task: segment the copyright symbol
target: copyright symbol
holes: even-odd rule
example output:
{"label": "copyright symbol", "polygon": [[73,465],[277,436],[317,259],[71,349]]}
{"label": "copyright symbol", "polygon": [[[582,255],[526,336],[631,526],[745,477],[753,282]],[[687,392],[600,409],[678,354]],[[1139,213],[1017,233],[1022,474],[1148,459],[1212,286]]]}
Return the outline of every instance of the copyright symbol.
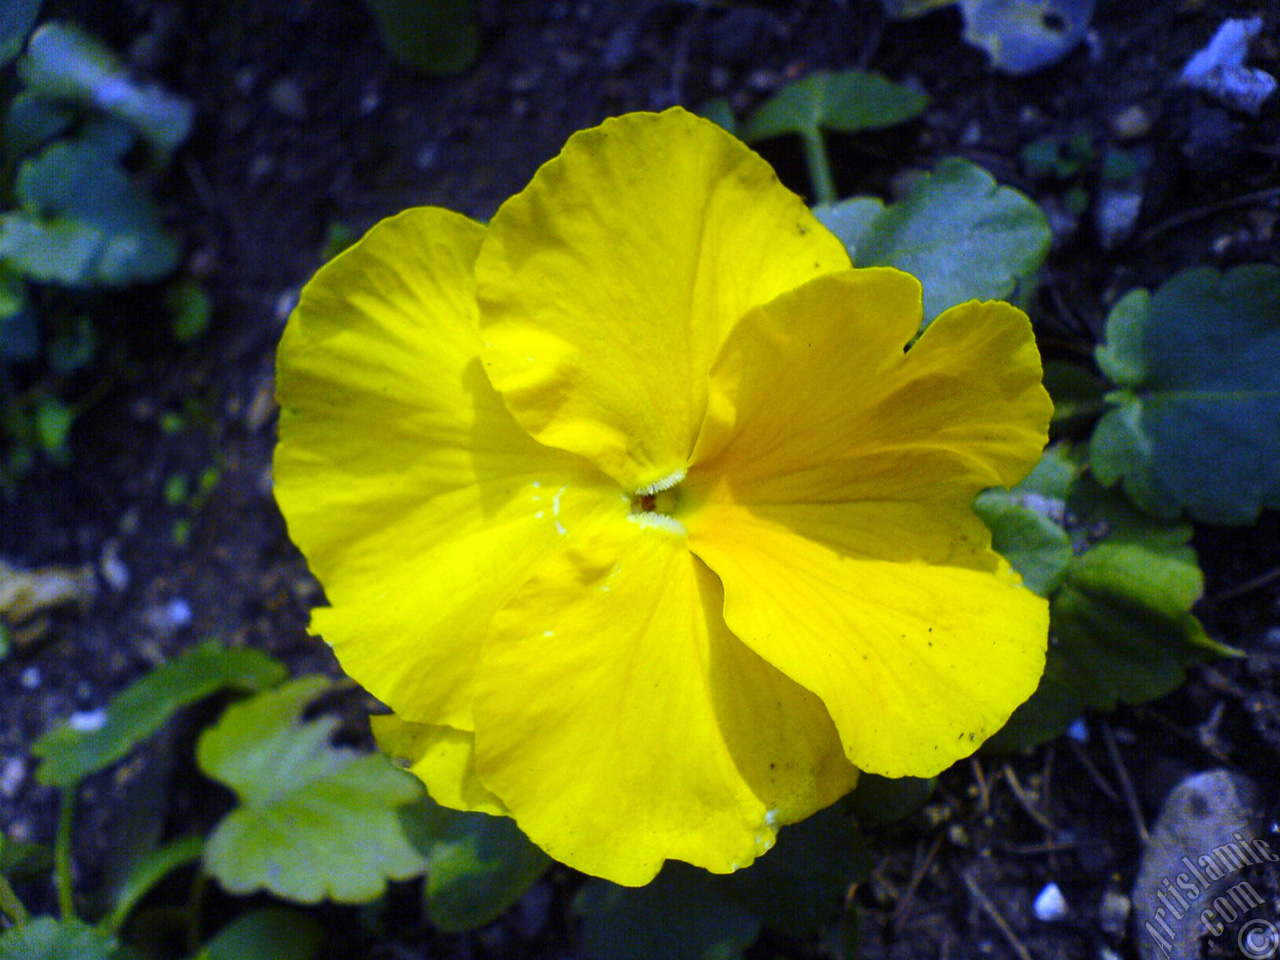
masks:
{"label": "copyright symbol", "polygon": [[1238,932],[1237,941],[1240,951],[1247,960],[1268,960],[1280,952],[1280,932],[1273,923],[1267,920],[1254,918],[1241,926]]}

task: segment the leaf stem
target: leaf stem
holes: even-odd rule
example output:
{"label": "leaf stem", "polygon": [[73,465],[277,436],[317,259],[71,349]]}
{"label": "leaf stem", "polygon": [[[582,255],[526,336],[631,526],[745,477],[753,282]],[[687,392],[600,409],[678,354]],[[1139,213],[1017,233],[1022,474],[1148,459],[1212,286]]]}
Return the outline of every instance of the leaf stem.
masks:
{"label": "leaf stem", "polygon": [[198,863],[191,885],[186,912],[186,925],[187,947],[188,951],[194,954],[199,946],[203,923],[203,910],[205,895],[209,881],[209,874]]}
{"label": "leaf stem", "polygon": [[60,791],[59,812],[54,852],[55,881],[60,915],[65,922],[75,917],[73,894],[71,861],[72,831],[76,795],[78,783],[72,783]]}
{"label": "leaf stem", "polygon": [[21,926],[30,920],[30,916],[24,905],[18,897],[5,876],[0,873],[0,912],[9,917],[15,926]]}
{"label": "leaf stem", "polygon": [[815,193],[815,201],[820,204],[832,204],[839,200],[831,167],[822,132],[817,126],[802,132],[801,136],[808,173]]}

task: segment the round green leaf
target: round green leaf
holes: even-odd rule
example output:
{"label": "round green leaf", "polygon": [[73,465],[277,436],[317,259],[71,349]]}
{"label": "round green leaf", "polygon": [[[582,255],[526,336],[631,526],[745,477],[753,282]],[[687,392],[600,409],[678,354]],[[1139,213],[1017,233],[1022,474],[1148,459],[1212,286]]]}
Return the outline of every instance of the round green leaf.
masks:
{"label": "round green leaf", "polygon": [[75,919],[59,921],[49,917],[41,917],[25,924],[0,933],[0,960],[122,960],[122,951],[115,938]]}
{"label": "round green leaf", "polygon": [[226,925],[210,940],[201,947],[193,960],[310,960],[318,953],[323,942],[323,928],[315,919],[298,911],[282,907],[266,907],[244,913]]}
{"label": "round green leaf", "polygon": [[850,795],[849,802],[852,811],[862,826],[875,826],[895,822],[904,819],[924,804],[933,794],[936,784],[936,778],[901,777],[891,778],[865,772],[860,774],[855,791]]}
{"label": "round green leaf", "polygon": [[816,934],[841,915],[850,886],[867,878],[870,870],[870,854],[847,804],[839,803],[802,821],[780,830],[775,846],[748,868],[716,879],[717,884],[771,929],[788,936],[803,937]]}
{"label": "round green leaf", "polygon": [[400,817],[411,840],[427,861],[427,880],[424,889],[428,917],[435,926],[447,932],[462,932],[487,924],[509,909],[550,866],[550,858],[525,837],[511,818],[448,809],[425,797],[401,810]]}
{"label": "round green leaf", "polygon": [[178,709],[225,688],[252,691],[277,683],[285,676],[285,667],[265,652],[244,648],[226,648],[212,639],[193,648],[138,679],[111,702],[104,725],[93,731],[80,731],[64,725],[41,737],[32,748],[35,755],[43,759],[36,772],[37,781],[46,786],[67,787],[119,760],[144,739],[156,732]]}
{"label": "round green leaf", "polygon": [[121,62],[110,50],[82,30],[69,24],[52,21],[44,24],[32,34],[26,54],[18,63],[19,76],[35,94],[49,98],[75,101],[102,111],[130,125],[162,156],[166,156],[186,139],[192,125],[195,110],[190,103],[157,87],[137,83],[131,78]]}
{"label": "round green leaf", "polygon": [[458,73],[470,66],[479,54],[481,36],[474,0],[366,0],[366,4],[376,21],[382,39],[389,53],[399,62],[415,70],[434,76]]}
{"label": "round green leaf", "polygon": [[671,861],[648,886],[636,888],[621,887],[601,880],[590,880],[579,890],[574,910],[582,916],[582,937],[586,955],[594,960],[738,960],[759,935],[761,922],[735,900],[720,891],[712,875],[683,863]]}
{"label": "round green leaf", "polygon": [[198,764],[207,775],[233,789],[241,801],[216,827],[205,848],[205,866],[230,893],[245,894],[261,889],[300,903],[315,903],[325,898],[344,903],[368,902],[383,894],[387,880],[403,880],[420,874],[426,864],[409,843],[397,817],[397,808],[421,796],[421,783],[380,754],[363,754],[328,743],[339,721],[332,716],[300,723],[301,711],[330,684],[324,677],[306,676],[228,707],[219,722],[201,735],[197,750]]}
{"label": "round green leaf", "polygon": [[1016,189],[999,186],[987,172],[961,158],[947,158],[938,165],[933,175],[923,179],[905,199],[888,206],[870,198],[861,197],[815,208],[817,218],[842,239],[856,266],[893,266],[915,275],[923,286],[925,326],[950,306],[973,300],[1008,298],[1020,279],[1030,277],[1039,269],[1049,248],[1051,233],[1044,215],[1034,203]]}
{"label": "round green leaf", "polygon": [[818,70],[782,88],[758,108],[743,128],[743,139],[753,141],[787,134],[812,135],[823,129],[849,134],[893,126],[921,115],[928,103],[928,96],[891,82],[879,74],[856,70],[835,73],[825,70]]}
{"label": "round green leaf", "polygon": [[110,153],[114,146],[98,141],[57,141],[36,156],[21,163],[14,190],[24,209],[0,216],[0,254],[18,271],[37,280],[75,285],[122,286],[163,277],[173,269],[178,259],[178,246],[163,228],[158,211],[150,197],[135,184]]}
{"label": "round green leaf", "polygon": [[1106,398],[1113,407],[1101,420],[1091,441],[1091,461],[1098,478],[1109,485],[1122,481],[1125,492],[1147,513],[1171,518],[1186,510],[1193,518],[1211,523],[1238,525],[1253,523],[1263,508],[1280,509],[1280,267],[1247,264],[1223,274],[1205,266],[1181,272],[1153,292],[1135,290],[1118,302],[1107,319],[1104,344],[1097,349],[1098,366],[1120,387]]}
{"label": "round green leaf", "polygon": [[1191,527],[1141,515],[1121,494],[1105,490],[1086,478],[1078,478],[1065,503],[1064,516],[1075,554],[1067,565],[1060,585],[1051,595],[1051,642],[1039,688],[983,748],[987,752],[1015,750],[1052,740],[1085,709],[1110,711],[1119,703],[1143,703],[1168,694],[1184,681],[1186,667],[1214,658],[1233,655],[1236,651],[1210,639],[1191,610],[1202,591],[1203,579],[1190,545]]}
{"label": "round green leaf", "polygon": [[0,67],[5,66],[18,55],[39,13],[43,0],[6,0],[0,7]]}

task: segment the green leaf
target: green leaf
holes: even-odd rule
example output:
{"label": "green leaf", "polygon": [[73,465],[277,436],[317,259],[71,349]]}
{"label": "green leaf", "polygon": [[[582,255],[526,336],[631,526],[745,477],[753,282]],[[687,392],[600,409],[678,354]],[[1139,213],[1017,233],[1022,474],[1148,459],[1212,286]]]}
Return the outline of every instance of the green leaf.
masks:
{"label": "green leaf", "polygon": [[90,226],[71,219],[56,217],[43,218],[23,213],[0,214],[0,256],[23,275],[40,282],[51,282],[69,285],[87,285],[93,283],[92,266],[103,241],[101,232]]}
{"label": "green leaf", "polygon": [[870,854],[848,806],[842,802],[817,813],[803,821],[780,829],[775,846],[745,870],[717,878],[717,885],[771,929],[788,936],[805,937],[816,934],[841,915],[851,885],[866,879],[870,871]]}
{"label": "green leaf", "polygon": [[1044,364],[1044,383],[1054,403],[1053,422],[1060,423],[1072,420],[1100,415],[1105,410],[1104,387],[1100,380],[1078,364],[1060,361],[1046,360]]}
{"label": "green leaf", "polygon": [[401,810],[400,817],[413,844],[425,857],[428,878],[423,890],[428,916],[434,926],[449,933],[474,929],[492,921],[509,909],[550,866],[551,858],[526,838],[511,818],[448,809],[425,797]]}
{"label": "green leaf", "polygon": [[0,67],[4,67],[18,55],[38,16],[43,0],[6,0],[0,7]]}
{"label": "green leaf", "polygon": [[736,960],[757,939],[762,923],[735,900],[723,893],[712,875],[683,863],[670,861],[649,885],[637,888],[621,887],[602,880],[590,879],[579,890],[573,906],[582,919],[582,937],[586,955],[595,960]]}
{"label": "green leaf", "polygon": [[14,96],[9,103],[3,126],[4,148],[5,155],[13,161],[41,147],[69,129],[76,119],[74,110],[63,103],[36,96],[24,90]]}
{"label": "green leaf", "polygon": [[116,895],[115,903],[109,915],[103,922],[104,929],[113,932],[119,930],[136,904],[158,883],[172,871],[199,859],[203,850],[203,839],[197,835],[176,840],[148,852],[136,862]]}
{"label": "green leaf", "polygon": [[37,441],[41,449],[50,456],[56,457],[64,453],[66,440],[75,419],[75,410],[56,396],[40,396],[37,401],[35,409],[35,428]]}
{"label": "green leaf", "polygon": [[743,128],[743,140],[752,141],[788,134],[813,135],[822,129],[849,134],[893,126],[919,116],[929,103],[928,96],[891,82],[879,74],[853,70],[837,73],[825,70],[818,70],[782,88],[757,109]]}
{"label": "green leaf", "polygon": [[739,135],[737,119],[733,109],[727,98],[720,97],[705,101],[696,112],[701,116],[715,123],[728,132],[736,136]]}
{"label": "green leaf", "polygon": [[93,37],[71,25],[54,21],[43,24],[31,37],[26,54],[18,63],[19,76],[32,92],[44,97],[74,101],[105,112],[135,128],[161,157],[167,157],[189,134],[194,117],[194,109],[190,103],[157,87],[135,82],[117,57]]}
{"label": "green leaf", "polygon": [[1263,508],[1280,509],[1280,267],[1246,264],[1222,274],[1206,266],[1183,271],[1152,292],[1133,290],[1116,304],[1106,321],[1105,342],[1096,352],[1099,366],[1120,388],[1106,397],[1111,406],[1092,435],[1090,454],[1094,472],[1107,486],[1122,480],[1124,490],[1146,513],[1171,518],[1185,510],[1195,519],[1217,524],[1242,525],[1254,522]]}
{"label": "green leaf", "polygon": [[353,904],[373,900],[384,891],[387,880],[404,880],[422,873],[425,864],[406,839],[395,809],[421,796],[422,786],[413,776],[395,768],[386,756],[330,746],[329,739],[340,721],[332,716],[303,723],[298,719],[308,704],[330,686],[325,677],[306,676],[228,707],[219,722],[201,736],[197,751],[198,764],[206,774],[234,790],[241,803],[217,825],[206,847],[205,866],[230,893],[245,894],[264,888],[280,897],[311,904],[324,898]]}
{"label": "green leaf", "polygon": [[29,877],[47,873],[53,869],[53,856],[51,848],[41,844],[17,841],[0,832],[0,876],[15,877]]}
{"label": "green leaf", "polygon": [[178,247],[161,225],[159,212],[149,197],[112,158],[104,144],[87,141],[58,141],[21,165],[14,190],[24,209],[0,216],[0,256],[8,259],[13,267],[36,280],[81,286],[99,284],[116,287],[157,279],[172,271],[178,260]]}
{"label": "green leaf", "polygon": [[209,296],[201,286],[193,280],[184,277],[166,287],[163,298],[165,306],[170,314],[170,329],[175,339],[183,344],[199,337],[207,330],[212,312],[212,306]]}
{"label": "green leaf", "polygon": [[849,798],[850,807],[861,826],[876,826],[902,820],[921,807],[932,795],[936,786],[936,779],[912,777],[891,778],[863,772],[859,776],[856,788]]}
{"label": "green leaf", "polygon": [[281,681],[286,673],[284,666],[264,652],[246,648],[226,648],[210,639],[148,673],[116,697],[110,705],[104,725],[93,732],[83,732],[64,725],[42,736],[31,749],[42,760],[35,775],[38,782],[46,786],[67,787],[119,760],[158,729],[179,709],[224,688],[253,692]]}
{"label": "green leaf", "polygon": [[1054,510],[1063,507],[1063,503],[1032,495],[1020,495],[996,488],[985,491],[974,500],[973,509],[992,531],[992,548],[1008,560],[1023,579],[1025,585],[1040,596],[1049,597],[1062,583],[1073,557],[1072,540],[1061,525],[1061,513]]}
{"label": "green leaf", "polygon": [[388,51],[399,63],[426,74],[436,76],[459,73],[471,65],[479,54],[481,37],[474,0],[366,0],[366,5],[375,18],[382,40]]}
{"label": "green leaf", "polygon": [[1029,277],[1040,268],[1052,238],[1046,219],[1037,206],[1018,190],[999,186],[987,172],[961,158],[947,158],[902,201],[885,207],[876,199],[861,197],[815,208],[816,217],[842,239],[856,266],[893,266],[915,275],[924,287],[924,326],[950,307],[973,299],[997,299],[1009,297],[1019,280]]}
{"label": "green leaf", "polygon": [[1082,476],[1076,479],[1063,506],[1063,517],[1074,551],[1057,590],[1051,595],[1051,641],[1043,677],[1036,692],[983,748],[988,751],[1017,750],[1055,738],[1084,709],[1110,711],[1119,703],[1143,703],[1168,694],[1184,681],[1186,667],[1215,658],[1234,655],[1238,652],[1209,638],[1191,610],[1202,591],[1203,579],[1189,542],[1191,527],[1145,516],[1120,495]]}
{"label": "green leaf", "polygon": [[60,319],[55,334],[49,339],[46,349],[46,359],[51,369],[59,374],[69,374],[86,367],[91,363],[98,348],[98,332],[93,322],[87,315],[73,318]]}
{"label": "green leaf", "polygon": [[903,19],[917,17],[931,11],[955,4],[958,0],[881,0],[881,4],[887,16],[894,19]]}
{"label": "green leaf", "polygon": [[273,906],[252,910],[242,914],[222,928],[214,937],[203,945],[192,960],[310,960],[318,954],[323,942],[323,928],[315,919],[301,912],[284,907]]}
{"label": "green leaf", "polygon": [[114,937],[75,919],[59,921],[49,917],[42,917],[0,933],[0,960],[118,960],[123,952]]}

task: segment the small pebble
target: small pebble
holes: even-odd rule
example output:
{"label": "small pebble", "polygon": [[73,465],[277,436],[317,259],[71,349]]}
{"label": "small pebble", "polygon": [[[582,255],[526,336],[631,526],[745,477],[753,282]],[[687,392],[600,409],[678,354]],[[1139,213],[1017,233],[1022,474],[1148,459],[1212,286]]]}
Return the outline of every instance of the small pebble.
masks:
{"label": "small pebble", "polygon": [[1123,936],[1131,909],[1131,903],[1128,897],[1116,890],[1106,890],[1099,905],[1099,925],[1103,931],[1113,936],[1119,937]]}
{"label": "small pebble", "polygon": [[85,733],[91,733],[101,729],[105,725],[107,718],[107,711],[101,707],[93,710],[73,712],[67,719],[67,726],[78,732]]}
{"label": "small pebble", "polygon": [[759,93],[771,93],[779,86],[779,77],[776,71],[765,68],[759,68],[751,71],[746,78],[746,86],[750,89]]}
{"label": "small pebble", "polygon": [[1144,107],[1138,104],[1134,104],[1127,107],[1111,118],[1110,125],[1113,134],[1117,140],[1124,141],[1139,139],[1146,136],[1152,130],[1152,121],[1150,115]]}
{"label": "small pebble", "polygon": [[181,598],[173,598],[166,602],[152,606],[145,614],[147,624],[158,633],[167,635],[187,625],[192,620],[192,613],[188,602]]}
{"label": "small pebble", "polygon": [[278,322],[283,323],[287,318],[297,304],[298,300],[298,290],[287,290],[281,292],[276,299],[275,308],[275,316]]}
{"label": "small pebble", "polygon": [[553,897],[552,887],[547,882],[540,882],[531,887],[517,903],[513,915],[516,928],[521,937],[527,940],[535,939],[545,928],[549,920]]}
{"label": "small pebble", "polygon": [[267,99],[270,105],[279,113],[287,118],[300,121],[306,119],[308,112],[304,95],[297,81],[290,77],[282,77],[271,84],[267,93]]}
{"label": "small pebble", "polygon": [[99,572],[104,582],[114,591],[119,592],[125,590],[129,585],[130,577],[128,568],[120,557],[121,544],[117,538],[111,538],[104,545],[99,564]]}
{"label": "small pebble", "polygon": [[1036,898],[1033,905],[1033,911],[1037,919],[1046,922],[1061,920],[1068,916],[1069,910],[1066,902],[1057,884],[1051,882],[1045,886]]}
{"label": "small pebble", "polygon": [[1094,210],[1094,223],[1099,242],[1104,249],[1110,250],[1120,245],[1131,236],[1140,216],[1143,199],[1141,192],[1129,189],[1104,189],[1099,191]]}
{"label": "small pebble", "polygon": [[1278,85],[1275,77],[1263,70],[1244,66],[1250,42],[1264,29],[1261,16],[1248,19],[1229,19],[1223,22],[1209,43],[1190,58],[1179,76],[1179,84],[1201,91],[1231,109],[1256,116],[1262,105],[1275,91]]}
{"label": "small pebble", "polygon": [[22,757],[8,757],[0,765],[0,794],[9,799],[16,798],[25,778],[25,765]]}

